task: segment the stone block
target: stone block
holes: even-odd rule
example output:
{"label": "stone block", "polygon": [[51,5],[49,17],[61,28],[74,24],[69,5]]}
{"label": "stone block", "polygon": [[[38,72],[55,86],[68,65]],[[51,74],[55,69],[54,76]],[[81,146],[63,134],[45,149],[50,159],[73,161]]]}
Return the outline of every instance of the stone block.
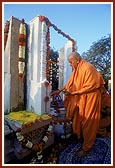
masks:
{"label": "stone block", "polygon": [[72,133],[72,123],[68,121],[64,120],[56,120],[58,121],[55,120],[53,127],[53,131],[54,135],[58,136],[70,134]]}
{"label": "stone block", "polygon": [[6,119],[9,125],[12,129],[13,130],[16,132],[17,131],[20,129],[21,129],[21,133],[23,134],[27,133],[31,131],[33,131],[37,129],[45,126],[46,125],[50,124],[50,123],[52,119],[53,118],[50,118],[46,120],[41,120],[37,122],[33,122],[31,126],[25,127],[22,129],[22,125],[19,123],[13,120],[12,120],[5,118],[5,121]]}
{"label": "stone block", "polygon": [[[33,151],[32,150],[22,146],[22,144],[21,146],[17,140],[15,140],[15,147],[14,151],[15,155],[19,160],[22,159],[27,156],[31,154],[32,154]],[[54,143],[54,135],[52,134],[53,135],[49,136],[48,140],[45,145],[44,149],[45,149]]]}
{"label": "stone block", "polygon": [[13,159],[14,157],[14,142],[13,135],[13,131],[9,129],[10,128],[6,125],[5,124],[4,131],[4,163],[6,163]]}

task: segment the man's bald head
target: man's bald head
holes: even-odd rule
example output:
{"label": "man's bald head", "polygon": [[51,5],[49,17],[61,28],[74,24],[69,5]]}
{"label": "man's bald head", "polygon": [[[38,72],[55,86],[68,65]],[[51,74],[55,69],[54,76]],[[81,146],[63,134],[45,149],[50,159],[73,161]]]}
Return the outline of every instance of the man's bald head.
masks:
{"label": "man's bald head", "polygon": [[80,54],[77,52],[73,52],[69,54],[68,57],[68,58],[71,57],[74,59],[79,61],[80,63],[81,58]]}

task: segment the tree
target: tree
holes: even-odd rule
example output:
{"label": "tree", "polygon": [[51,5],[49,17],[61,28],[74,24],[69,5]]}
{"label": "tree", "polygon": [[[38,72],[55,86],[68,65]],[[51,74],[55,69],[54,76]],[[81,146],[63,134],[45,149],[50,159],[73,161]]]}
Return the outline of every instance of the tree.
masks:
{"label": "tree", "polygon": [[85,59],[96,67],[96,68],[102,75],[106,82],[107,81],[110,79],[111,73],[111,36],[109,35],[108,37],[104,37],[99,40],[96,42],[92,43],[92,45],[88,51],[83,53],[82,56]]}
{"label": "tree", "polygon": [[49,58],[53,61],[57,62],[58,58],[59,58],[59,54],[58,51],[54,51],[53,49],[50,50],[50,54]]}
{"label": "tree", "polygon": [[52,86],[52,90],[57,90],[58,88],[58,74],[59,76],[58,72],[59,68],[58,61],[59,55],[58,51],[54,51],[52,48],[50,51],[50,57],[49,55],[50,61],[50,67],[49,72],[50,70],[50,75],[49,82],[50,82]]}

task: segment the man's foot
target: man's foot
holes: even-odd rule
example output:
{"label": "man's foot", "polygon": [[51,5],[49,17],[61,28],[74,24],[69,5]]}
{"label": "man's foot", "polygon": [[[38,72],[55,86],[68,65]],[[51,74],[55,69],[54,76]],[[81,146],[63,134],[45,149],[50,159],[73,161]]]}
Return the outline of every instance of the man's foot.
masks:
{"label": "man's foot", "polygon": [[90,150],[86,151],[82,150],[78,152],[77,151],[76,156],[81,157],[85,156],[90,154]]}

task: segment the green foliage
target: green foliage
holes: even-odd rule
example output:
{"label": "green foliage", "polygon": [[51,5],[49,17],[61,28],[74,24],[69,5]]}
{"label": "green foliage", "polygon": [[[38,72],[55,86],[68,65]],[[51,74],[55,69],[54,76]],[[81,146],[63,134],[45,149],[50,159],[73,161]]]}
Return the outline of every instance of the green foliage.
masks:
{"label": "green foliage", "polygon": [[110,79],[111,73],[111,36],[109,35],[108,37],[104,37],[99,40],[96,42],[94,42],[88,51],[83,53],[82,56],[85,59],[96,67],[96,68],[102,75],[105,80],[105,81],[109,81],[107,80]]}
{"label": "green foliage", "polygon": [[58,51],[54,51],[52,48],[50,51],[50,56],[49,56],[52,61],[56,61],[56,63],[59,56]]}
{"label": "green foliage", "polygon": [[59,65],[57,64],[59,56],[59,55],[58,51],[54,51],[52,48],[50,51],[50,59],[52,62],[50,65],[50,77],[49,82],[50,82],[52,86],[52,90],[57,90],[58,88],[58,73]]}

